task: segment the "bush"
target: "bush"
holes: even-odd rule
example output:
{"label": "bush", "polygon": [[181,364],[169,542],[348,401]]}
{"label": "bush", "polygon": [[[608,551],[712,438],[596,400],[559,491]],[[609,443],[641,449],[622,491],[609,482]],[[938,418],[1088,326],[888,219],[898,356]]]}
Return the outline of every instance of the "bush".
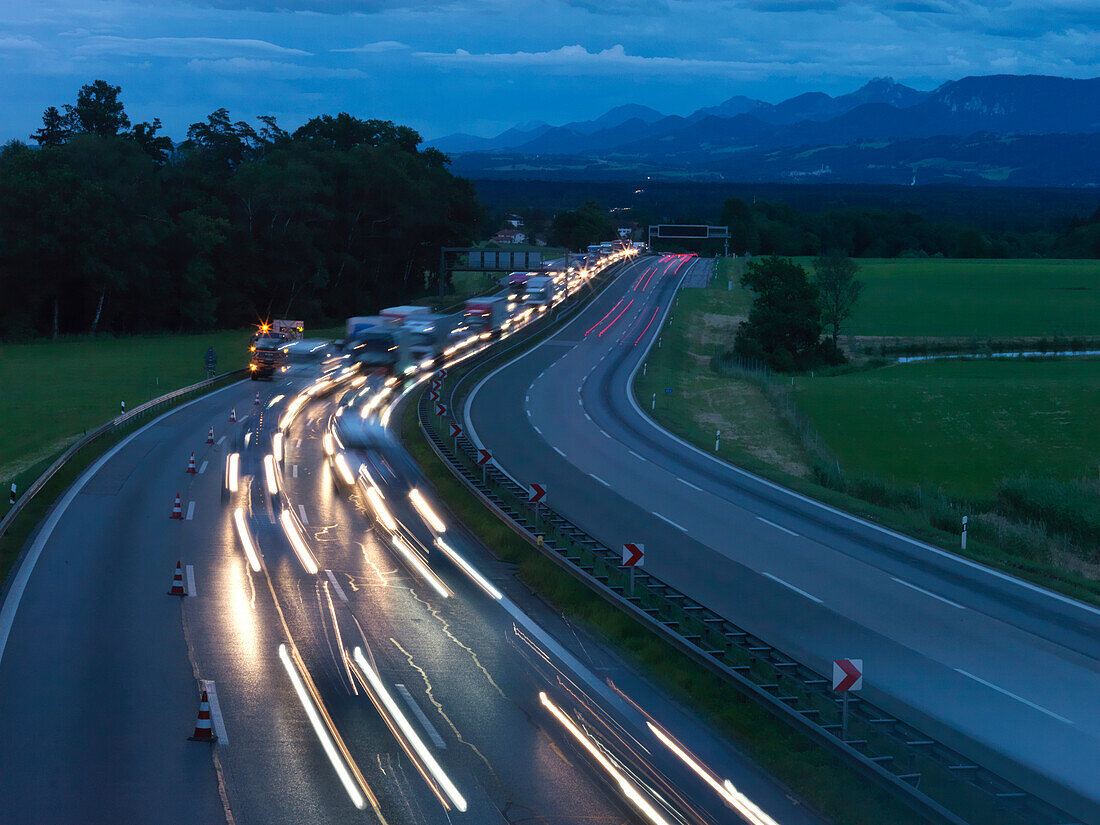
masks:
{"label": "bush", "polygon": [[1035,478],[1025,475],[1014,479],[1003,480],[998,487],[996,503],[999,512],[1013,521],[1029,520],[1041,523],[1050,532],[1063,534],[1086,546],[1093,547],[1100,545],[1100,482],[1082,479],[1066,482]]}

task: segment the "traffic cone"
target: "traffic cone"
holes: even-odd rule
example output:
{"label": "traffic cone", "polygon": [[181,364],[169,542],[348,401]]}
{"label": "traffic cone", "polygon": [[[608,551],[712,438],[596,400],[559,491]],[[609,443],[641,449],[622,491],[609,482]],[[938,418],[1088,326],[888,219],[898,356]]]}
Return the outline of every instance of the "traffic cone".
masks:
{"label": "traffic cone", "polygon": [[235,410],[235,408],[231,408],[231,412],[230,414],[229,421],[234,424],[237,420]]}
{"label": "traffic cone", "polygon": [[214,436],[213,427],[211,426],[208,433],[208,438],[206,442],[208,444],[214,444]]}
{"label": "traffic cone", "polygon": [[186,592],[184,588],[181,562],[177,561],[177,565],[174,576],[171,588],[168,594],[176,596],[187,596]]}
{"label": "traffic cone", "polygon": [[174,502],[170,519],[184,520],[183,519],[182,507],[180,494],[177,492]]}
{"label": "traffic cone", "polygon": [[194,455],[193,451],[190,455],[186,472],[190,474],[194,474],[197,473]]}
{"label": "traffic cone", "polygon": [[255,396],[254,405],[259,406],[261,402],[260,401],[260,397],[258,391]]}
{"label": "traffic cone", "polygon": [[201,696],[199,709],[193,736],[187,737],[191,741],[195,741],[208,742],[212,743],[217,741],[217,737],[212,728],[208,695],[206,690],[204,689]]}

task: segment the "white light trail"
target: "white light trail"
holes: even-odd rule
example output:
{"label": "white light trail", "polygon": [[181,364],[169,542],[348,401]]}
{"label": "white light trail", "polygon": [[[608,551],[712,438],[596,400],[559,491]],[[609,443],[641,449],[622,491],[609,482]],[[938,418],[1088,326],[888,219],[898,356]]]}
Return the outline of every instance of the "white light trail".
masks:
{"label": "white light trail", "polygon": [[465,812],[467,808],[467,802],[448,776],[441,767],[386,689],[380,678],[367,661],[360,647],[356,646],[353,652],[353,658],[376,694],[413,749],[454,806],[458,811]]}
{"label": "white light trail", "polygon": [[334,448],[332,434],[329,432],[325,432],[322,440],[325,454],[330,457],[334,455]]}
{"label": "white light trail", "polygon": [[340,452],[335,459],[335,463],[339,473],[344,482],[349,486],[354,484],[354,476],[351,471],[344,454]]}
{"label": "white light trail", "polygon": [[433,530],[438,533],[442,533],[446,532],[446,525],[432,509],[418,489],[415,488],[410,491],[409,496],[415,508]]}
{"label": "white light trail", "polygon": [[668,821],[651,805],[591,740],[588,736],[581,731],[568,716],[551,701],[545,692],[539,692],[539,698],[542,703],[574,737],[616,783],[626,798],[654,825],[669,825]]}
{"label": "white light trail", "polygon": [[477,584],[493,598],[499,600],[503,598],[501,592],[491,584],[488,580],[446,543],[441,538],[437,537],[435,543],[450,558]]}
{"label": "white light trail", "polygon": [[397,523],[383,502],[381,495],[376,487],[372,486],[367,489],[367,497],[376,517],[383,525],[387,530],[394,531],[397,529]]}
{"label": "white light trail", "polygon": [[298,395],[288,406],[287,411],[280,420],[279,425],[279,430],[284,430],[288,428],[301,408],[310,398],[305,395]]}
{"label": "white light trail", "polygon": [[261,568],[257,549],[252,540],[245,523],[243,509],[239,507],[234,512],[234,521],[247,558],[251,567],[254,572],[259,572]]}
{"label": "white light trail", "polygon": [[226,486],[230,493],[237,493],[239,486],[239,453],[234,452],[227,455],[226,480]]}
{"label": "white light trail", "polygon": [[323,749],[355,807],[361,810],[365,808],[367,802],[343,760],[338,753],[336,747],[317,710],[309,696],[299,674],[290,657],[285,644],[280,644],[278,654],[319,741]]}
{"label": "white light trail", "polygon": [[272,452],[275,462],[283,462],[283,434],[281,431],[274,434],[272,444]]}
{"label": "white light trail", "polygon": [[269,494],[273,496],[278,493],[278,487],[274,464],[273,456],[267,454],[264,458],[265,477],[267,490]]}
{"label": "white light trail", "polygon": [[431,586],[442,598],[448,598],[452,595],[446,586],[423,562],[420,557],[394,534],[390,539],[394,546],[410,564]]}
{"label": "white light trail", "polygon": [[283,510],[280,516],[280,520],[284,531],[295,552],[306,571],[312,575],[317,575],[319,567],[315,559],[302,538],[293,520],[289,510]]}

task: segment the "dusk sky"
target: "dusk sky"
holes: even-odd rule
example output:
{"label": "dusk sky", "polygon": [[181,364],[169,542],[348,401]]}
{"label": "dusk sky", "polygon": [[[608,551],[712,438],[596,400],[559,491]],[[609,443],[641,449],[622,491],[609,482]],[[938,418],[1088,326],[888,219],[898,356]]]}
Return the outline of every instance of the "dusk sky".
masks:
{"label": "dusk sky", "polygon": [[323,0],[18,0],[0,2],[0,100],[4,104],[0,139],[27,138],[47,106],[74,102],[79,86],[100,77],[120,86],[131,121],[161,117],[168,135],[182,140],[188,125],[224,105],[236,120],[271,114],[291,130],[313,114],[346,111],[360,117],[389,119],[415,127],[428,139],[459,130],[489,136],[522,121],[542,120],[555,124],[594,117],[623,102],[645,103],[667,114],[684,114],[739,94],[774,102],[805,91],[848,92],[875,76],[889,76],[922,90],[972,73],[1052,74],[1079,78],[1100,76],[1100,4],[1095,0],[1006,1],[909,0],[881,3],[835,0],[446,0],[327,2]]}

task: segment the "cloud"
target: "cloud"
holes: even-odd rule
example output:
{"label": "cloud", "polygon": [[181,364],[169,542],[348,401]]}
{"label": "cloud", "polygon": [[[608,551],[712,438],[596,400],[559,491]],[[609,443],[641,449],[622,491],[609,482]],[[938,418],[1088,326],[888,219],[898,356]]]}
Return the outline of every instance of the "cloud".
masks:
{"label": "cloud", "polygon": [[79,54],[196,58],[225,58],[246,55],[299,56],[310,56],[310,52],[280,46],[263,40],[198,37],[165,37],[135,38],[112,36],[94,36],[86,39],[76,50]]}
{"label": "cloud", "polygon": [[358,79],[366,76],[362,71],[355,69],[305,66],[287,62],[239,57],[224,59],[192,59],[187,64],[187,69],[198,73],[243,76],[262,76],[267,79],[279,80],[324,79]]}
{"label": "cloud", "polygon": [[338,49],[332,49],[333,52],[374,54],[408,50],[411,47],[402,42],[391,40],[384,40],[365,44],[358,47]]}
{"label": "cloud", "polygon": [[192,5],[234,11],[251,11],[267,13],[278,12],[310,12],[328,15],[371,14],[383,12],[398,8],[424,8],[428,9],[450,4],[449,0],[358,0],[184,0]]}

